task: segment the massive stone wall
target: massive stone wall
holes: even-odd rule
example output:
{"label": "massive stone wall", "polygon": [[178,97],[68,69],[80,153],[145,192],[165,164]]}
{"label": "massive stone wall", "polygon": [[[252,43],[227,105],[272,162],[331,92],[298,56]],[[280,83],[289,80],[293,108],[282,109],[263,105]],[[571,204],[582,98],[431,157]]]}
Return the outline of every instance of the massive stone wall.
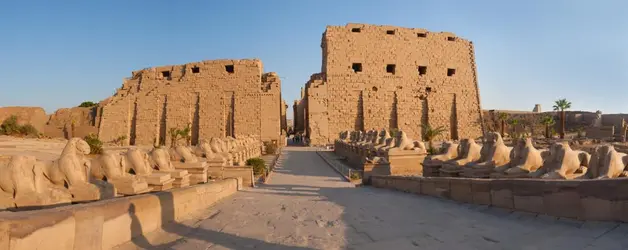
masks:
{"label": "massive stone wall", "polygon": [[422,124],[446,128],[443,138],[474,138],[482,135],[482,123],[473,47],[472,43],[447,32],[435,33],[422,29],[360,24],[348,24],[344,26],[328,26],[322,38],[322,73],[313,75],[306,85],[304,101],[307,105],[305,112],[305,126],[312,144],[327,144],[337,137],[340,132],[346,130],[360,130],[376,128],[402,129],[412,138],[421,139]]}
{"label": "massive stone wall", "polygon": [[282,106],[279,77],[274,73],[263,73],[262,61],[254,60],[218,60],[197,62],[180,65],[156,67],[133,72],[132,77],[125,79],[123,84],[102,108],[102,117],[100,121],[99,136],[102,141],[109,141],[121,136],[126,136],[129,144],[136,145],[151,145],[156,142],[168,145],[170,141],[168,131],[172,128],[180,129],[190,126],[192,130],[192,144],[203,138],[246,135],[254,135],[265,141],[279,140],[281,136],[282,116]]}

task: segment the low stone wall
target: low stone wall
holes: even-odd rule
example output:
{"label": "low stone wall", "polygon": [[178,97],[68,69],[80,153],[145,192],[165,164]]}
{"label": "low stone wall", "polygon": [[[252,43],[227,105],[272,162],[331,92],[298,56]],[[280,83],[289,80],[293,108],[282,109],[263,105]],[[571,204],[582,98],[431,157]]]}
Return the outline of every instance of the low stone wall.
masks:
{"label": "low stone wall", "polygon": [[600,180],[568,180],[502,179],[479,179],[432,177],[389,176],[372,176],[372,185],[376,187],[393,189],[406,192],[450,199],[462,202],[493,206],[513,210],[543,214],[552,216],[586,220],[617,221],[628,222],[628,178],[623,178]]}
{"label": "low stone wall", "polygon": [[39,249],[69,250],[98,249],[108,249],[130,241],[135,237],[146,234],[160,228],[168,223],[180,221],[194,212],[211,206],[218,201],[237,192],[242,185],[242,179],[227,179],[221,181],[162,192],[106,200],[90,203],[32,211],[16,212],[0,212],[0,249],[14,250]]}
{"label": "low stone wall", "polygon": [[208,176],[215,179],[236,178],[241,178],[244,186],[253,187],[255,186],[254,176],[252,167],[246,166],[241,167],[237,166],[208,166]]}
{"label": "low stone wall", "polygon": [[585,129],[586,135],[587,138],[596,139],[601,139],[608,140],[613,138],[615,133],[614,128],[614,126],[603,126],[598,128],[594,127],[590,127]]}

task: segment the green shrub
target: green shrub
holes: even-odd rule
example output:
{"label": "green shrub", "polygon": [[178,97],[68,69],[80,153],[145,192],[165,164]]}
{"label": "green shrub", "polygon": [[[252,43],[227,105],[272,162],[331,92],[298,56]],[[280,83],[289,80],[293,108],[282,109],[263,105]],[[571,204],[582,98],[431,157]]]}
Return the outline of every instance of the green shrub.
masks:
{"label": "green shrub", "polygon": [[30,124],[25,124],[27,125],[20,126],[19,129],[21,134],[27,136],[33,136],[38,137],[39,133],[38,131],[35,127]]}
{"label": "green shrub", "polygon": [[9,135],[13,135],[17,133],[19,133],[19,126],[17,122],[17,116],[13,115],[4,120],[0,126],[0,131],[2,134]]}
{"label": "green shrub", "polygon": [[350,176],[349,176],[351,180],[357,180],[361,179],[361,177],[359,173],[355,171],[351,171],[350,174]]}
{"label": "green shrub", "polygon": [[103,144],[101,140],[98,138],[96,134],[90,133],[90,134],[84,137],[84,139],[88,144],[90,147],[90,154],[101,154],[102,152],[102,148]]}
{"label": "green shrub", "polygon": [[253,169],[254,175],[261,175],[265,173],[266,171],[265,161],[263,159],[259,158],[251,158],[246,161],[246,165],[251,166]]}
{"label": "green shrub", "polygon": [[86,102],[82,102],[79,106],[80,107],[92,107],[97,105],[98,104],[90,101],[84,101]]}
{"label": "green shrub", "polygon": [[121,146],[122,146],[124,141],[128,138],[127,137],[126,135],[122,135],[118,137],[111,141],[116,145]]}
{"label": "green shrub", "polygon": [[19,125],[17,120],[18,120],[16,115],[12,115],[3,121],[0,125],[0,134],[15,136],[37,136],[39,133],[35,127],[30,124],[23,125]]}
{"label": "green shrub", "polygon": [[278,149],[277,145],[271,142],[264,142],[265,146],[265,153],[268,154],[273,154],[273,155],[277,153],[277,149]]}

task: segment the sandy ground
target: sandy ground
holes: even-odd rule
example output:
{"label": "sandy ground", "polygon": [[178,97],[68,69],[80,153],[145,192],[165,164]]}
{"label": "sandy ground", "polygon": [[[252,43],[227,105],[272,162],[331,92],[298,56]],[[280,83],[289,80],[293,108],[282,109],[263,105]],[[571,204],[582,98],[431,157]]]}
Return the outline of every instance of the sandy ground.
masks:
{"label": "sandy ground", "polygon": [[507,211],[490,207],[459,203],[447,200],[370,187],[356,187],[345,181],[324,162],[311,148],[288,147],[283,150],[278,166],[269,183],[258,188],[241,191],[196,215],[184,222],[169,226],[160,231],[136,238],[131,243],[123,245],[117,249],[297,249],[454,249],[628,249],[628,225],[616,223],[584,222],[527,213]]}

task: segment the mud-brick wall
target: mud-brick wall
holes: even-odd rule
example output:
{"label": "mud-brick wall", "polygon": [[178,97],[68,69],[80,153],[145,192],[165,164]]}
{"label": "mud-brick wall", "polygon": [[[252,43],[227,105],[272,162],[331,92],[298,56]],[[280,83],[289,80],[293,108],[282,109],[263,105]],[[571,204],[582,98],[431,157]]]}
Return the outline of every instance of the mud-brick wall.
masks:
{"label": "mud-brick wall", "polygon": [[461,202],[493,206],[501,208],[583,220],[595,220],[628,222],[628,182],[624,179],[588,180],[549,180],[527,179],[523,180],[483,179],[450,178],[440,177],[376,176],[371,179],[374,187],[393,189],[406,192],[455,200]]}

